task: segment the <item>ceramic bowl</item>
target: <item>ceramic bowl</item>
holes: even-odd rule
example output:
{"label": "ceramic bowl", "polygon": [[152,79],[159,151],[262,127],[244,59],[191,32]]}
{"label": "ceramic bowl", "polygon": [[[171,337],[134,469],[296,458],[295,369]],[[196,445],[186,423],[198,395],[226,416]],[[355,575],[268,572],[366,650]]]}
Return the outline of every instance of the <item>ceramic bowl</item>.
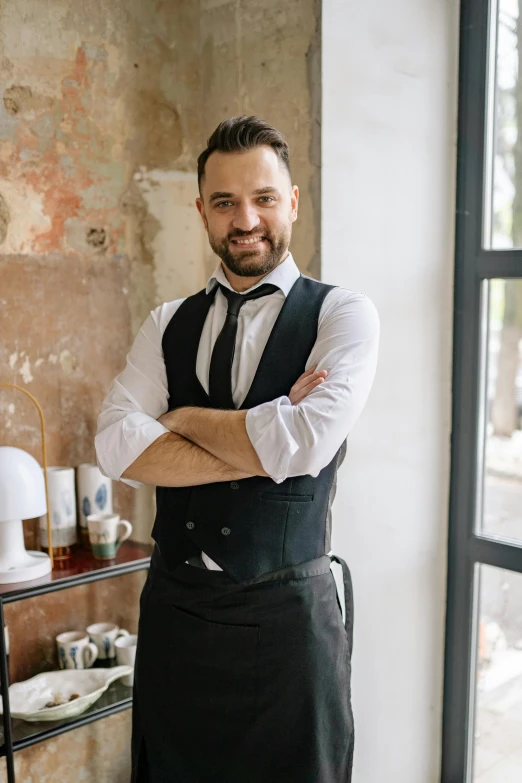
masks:
{"label": "ceramic bowl", "polygon": [[[133,666],[121,665],[116,667],[85,670],[64,670],[41,673],[25,681],[12,684],[9,689],[11,716],[28,721],[54,721],[79,715],[94,703],[107,689],[112,682],[121,677],[132,674]],[[56,699],[65,700],[65,703],[50,707],[44,706]],[[74,694],[79,694],[71,702],[69,698]],[[3,711],[2,702],[0,698],[0,715]]]}

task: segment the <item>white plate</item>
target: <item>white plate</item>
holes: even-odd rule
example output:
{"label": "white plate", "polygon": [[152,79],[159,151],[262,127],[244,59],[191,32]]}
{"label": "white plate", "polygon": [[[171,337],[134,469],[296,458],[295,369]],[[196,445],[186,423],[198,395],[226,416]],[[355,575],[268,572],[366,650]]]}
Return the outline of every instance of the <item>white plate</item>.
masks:
{"label": "white plate", "polygon": [[[121,677],[132,674],[133,666],[122,665],[117,667],[80,670],[63,670],[41,673],[25,681],[12,684],[9,689],[11,716],[29,721],[43,721],[60,720],[79,715],[94,703],[107,689],[112,682]],[[58,695],[67,700],[72,694],[79,694],[78,698],[53,707],[46,708],[45,705]],[[3,714],[3,706],[0,698],[0,714]]]}

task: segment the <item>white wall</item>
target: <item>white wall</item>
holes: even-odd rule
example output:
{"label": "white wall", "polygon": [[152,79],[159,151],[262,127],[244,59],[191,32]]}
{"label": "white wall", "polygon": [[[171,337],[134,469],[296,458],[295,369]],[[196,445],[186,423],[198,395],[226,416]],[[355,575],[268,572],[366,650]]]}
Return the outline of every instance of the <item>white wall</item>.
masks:
{"label": "white wall", "polygon": [[380,361],[371,398],[349,441],[348,456],[340,471],[334,514],[334,550],[350,563],[355,585],[355,649],[353,663],[353,689],[356,732],[355,783],[434,783],[439,780],[440,755],[450,428],[452,297],[457,86],[458,1],[412,0],[349,2],[345,0],[323,0],[322,221],[322,280],[366,292],[377,306],[381,319]]}

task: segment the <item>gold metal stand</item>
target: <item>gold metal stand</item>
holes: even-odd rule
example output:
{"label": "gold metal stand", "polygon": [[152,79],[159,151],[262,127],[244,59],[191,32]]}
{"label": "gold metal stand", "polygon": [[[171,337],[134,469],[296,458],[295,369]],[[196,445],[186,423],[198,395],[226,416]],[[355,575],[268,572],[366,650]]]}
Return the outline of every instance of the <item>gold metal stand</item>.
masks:
{"label": "gold metal stand", "polygon": [[0,382],[0,387],[12,388],[20,391],[27,395],[33,402],[36,406],[38,410],[40,418],[42,440],[43,460],[43,465],[47,510],[47,527],[49,547],[48,548],[48,553],[51,563],[51,568],[54,569],[54,562],[52,540],[51,516],[50,511],[47,469],[47,457],[44,416],[42,409],[35,397],[24,388],[15,384]]}

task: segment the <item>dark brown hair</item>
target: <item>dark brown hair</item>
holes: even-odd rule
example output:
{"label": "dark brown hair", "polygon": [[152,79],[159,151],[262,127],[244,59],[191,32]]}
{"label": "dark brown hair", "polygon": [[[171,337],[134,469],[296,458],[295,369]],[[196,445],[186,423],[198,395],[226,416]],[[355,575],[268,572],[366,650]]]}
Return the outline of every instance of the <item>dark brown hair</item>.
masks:
{"label": "dark brown hair", "polygon": [[208,140],[206,149],[199,155],[197,163],[198,167],[198,185],[200,189],[204,174],[206,162],[212,153],[216,151],[227,152],[240,152],[264,145],[270,146],[284,165],[290,176],[289,150],[287,142],[282,133],[256,116],[240,116],[228,119],[220,123]]}

